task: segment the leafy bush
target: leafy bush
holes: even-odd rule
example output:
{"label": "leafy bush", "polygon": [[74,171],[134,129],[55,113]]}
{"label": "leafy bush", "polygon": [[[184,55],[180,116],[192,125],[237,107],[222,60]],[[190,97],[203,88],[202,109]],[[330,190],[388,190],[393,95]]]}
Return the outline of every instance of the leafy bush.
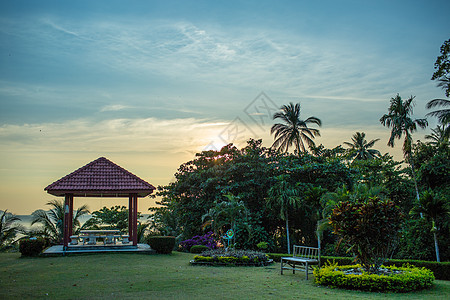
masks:
{"label": "leafy bush", "polygon": [[154,249],[157,253],[164,254],[170,254],[172,251],[175,245],[175,237],[171,236],[150,236],[148,239],[148,243],[152,249]]}
{"label": "leafy bush", "polygon": [[214,265],[245,265],[260,266],[269,264],[269,259],[267,255],[261,252],[241,250],[236,250],[226,251],[222,249],[218,249],[216,250],[210,250],[202,252],[201,255],[194,256],[194,263],[208,263]]}
{"label": "leafy bush", "polygon": [[42,251],[48,244],[47,240],[43,238],[31,238],[27,239],[24,239],[20,240],[19,247],[19,251],[21,252],[22,256],[38,256]]}
{"label": "leafy bush", "polygon": [[[361,265],[339,266],[333,264],[320,268],[314,269],[315,282],[320,285],[324,285],[332,287],[370,291],[374,291],[407,292],[431,287],[435,278],[433,274],[430,270],[423,268],[418,268],[408,265],[401,267],[392,266],[383,268],[392,272],[388,275],[370,274],[362,270]],[[353,274],[352,270],[360,270],[361,274]]]}
{"label": "leafy bush", "polygon": [[[414,260],[407,260],[391,259],[382,264],[385,266],[395,266],[400,267],[406,264],[409,264],[420,268],[424,267],[430,270],[434,273],[435,278],[439,280],[450,280],[450,262],[441,262]],[[348,257],[343,257],[321,256],[321,263],[322,265],[326,263],[340,265],[338,266],[350,265],[354,263],[354,258]],[[289,257],[293,254],[273,253],[267,253],[268,257],[276,262],[280,262],[281,257]]]}
{"label": "leafy bush", "polygon": [[209,250],[209,248],[207,246],[203,245],[195,245],[191,247],[190,252],[191,253],[202,253],[204,251]]}
{"label": "leafy bush", "polygon": [[393,259],[388,261],[383,265],[388,266],[395,266],[399,267],[405,264],[409,264],[421,268],[425,268],[431,270],[434,274],[435,278],[441,280],[450,280],[450,262],[436,262],[432,261],[410,260],[401,260]]}
{"label": "leafy bush", "polygon": [[378,269],[386,260],[394,250],[401,224],[402,215],[399,208],[391,201],[382,201],[378,197],[374,196],[365,201],[359,202],[344,201],[339,203],[333,210],[333,212],[329,218],[334,233],[341,237],[341,240],[346,244],[365,270],[370,273],[376,273]]}
{"label": "leafy bush", "polygon": [[268,249],[268,243],[263,241],[264,242],[261,242],[257,244],[257,248],[261,250],[262,251],[264,251]]}
{"label": "leafy bush", "polygon": [[189,252],[192,246],[198,245],[202,245],[206,246],[210,249],[217,249],[217,243],[214,237],[214,233],[212,232],[208,232],[208,233],[202,236],[195,236],[190,239],[185,240],[181,242],[180,241],[180,246],[183,251],[185,251]]}

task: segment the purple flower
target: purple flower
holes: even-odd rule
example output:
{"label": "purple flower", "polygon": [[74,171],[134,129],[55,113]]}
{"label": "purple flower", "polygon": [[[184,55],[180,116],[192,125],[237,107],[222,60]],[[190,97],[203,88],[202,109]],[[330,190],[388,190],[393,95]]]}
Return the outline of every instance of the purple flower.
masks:
{"label": "purple flower", "polygon": [[195,245],[204,245],[208,247],[210,249],[214,249],[218,248],[217,246],[217,242],[214,237],[214,233],[212,232],[208,232],[208,233],[202,236],[195,236],[190,239],[185,240],[180,243],[180,245],[183,249],[185,251],[190,251],[190,248]]}

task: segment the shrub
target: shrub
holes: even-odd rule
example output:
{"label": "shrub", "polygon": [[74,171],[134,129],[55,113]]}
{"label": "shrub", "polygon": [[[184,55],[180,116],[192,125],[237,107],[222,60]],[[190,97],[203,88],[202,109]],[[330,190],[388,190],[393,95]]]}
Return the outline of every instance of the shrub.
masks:
{"label": "shrub", "polygon": [[[385,270],[389,270],[393,273],[386,275],[370,274],[364,271],[362,271],[361,265],[339,266],[334,264],[319,268],[314,268],[315,284],[330,286],[336,288],[353,289],[367,291],[374,291],[407,292],[427,288],[433,285],[434,275],[430,270],[423,268],[418,268],[408,265],[401,267],[389,266],[391,267],[384,267]],[[354,274],[349,270],[361,269],[361,274]]]}
{"label": "shrub", "polygon": [[268,243],[263,241],[264,242],[261,242],[257,244],[257,248],[261,251],[264,251],[268,249]]}
{"label": "shrub", "polygon": [[216,249],[217,247],[217,243],[215,239],[214,238],[214,232],[210,232],[202,236],[195,236],[190,239],[185,240],[181,242],[180,241],[180,246],[183,251],[185,251],[189,252],[192,246],[198,245],[202,245],[206,246],[210,249]]}
{"label": "shrub", "polygon": [[388,266],[395,266],[399,267],[405,264],[410,264],[420,268],[425,268],[431,270],[434,274],[435,278],[441,280],[450,280],[450,262],[436,262],[432,261],[410,260],[401,260],[393,259],[388,261],[383,265]]}
{"label": "shrub", "polygon": [[391,201],[383,201],[374,196],[363,202],[356,202],[345,201],[341,202],[334,208],[329,220],[333,230],[349,248],[366,271],[372,273],[376,273],[378,269],[386,260],[395,248],[396,242],[400,228],[402,216],[398,207]]}
{"label": "shrub", "polygon": [[153,249],[158,253],[163,254],[170,254],[172,251],[175,245],[175,237],[171,236],[152,236],[148,238],[148,243],[151,247]]}
{"label": "shrub", "polygon": [[209,248],[207,246],[203,245],[195,245],[190,248],[190,253],[202,253],[204,251],[209,250]]}
{"label": "shrub", "polygon": [[[421,268],[423,267],[432,271],[436,279],[441,280],[450,280],[450,262],[441,262],[414,260],[406,260],[390,259],[382,265],[387,266],[395,266],[400,267],[406,264],[409,264]],[[350,265],[354,263],[354,258],[348,257],[343,257],[321,256],[321,264],[336,264],[340,266],[346,265]],[[276,262],[280,262],[281,257],[287,257],[292,256],[292,254],[272,253],[267,253],[268,257]]]}
{"label": "shrub", "polygon": [[48,242],[46,239],[42,238],[30,238],[28,239],[24,239],[20,240],[19,247],[19,251],[21,252],[22,256],[38,256],[46,246],[47,246]]}
{"label": "shrub", "polygon": [[214,265],[245,265],[260,266],[269,264],[269,259],[267,255],[263,253],[254,251],[238,250],[232,250],[226,251],[222,249],[218,249],[216,250],[209,250],[202,253],[194,257],[194,263],[208,263]]}

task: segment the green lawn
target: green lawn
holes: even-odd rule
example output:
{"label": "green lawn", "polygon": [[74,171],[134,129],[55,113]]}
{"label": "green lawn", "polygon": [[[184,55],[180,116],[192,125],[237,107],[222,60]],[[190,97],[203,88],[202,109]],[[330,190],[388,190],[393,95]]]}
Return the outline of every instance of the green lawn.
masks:
{"label": "green lawn", "polygon": [[287,271],[282,277],[279,272],[279,263],[264,267],[214,267],[190,266],[188,262],[194,255],[175,252],[171,255],[113,254],[105,254],[59,257],[37,258],[20,258],[20,254],[0,253],[0,299],[42,298],[53,299],[107,299],[111,298],[160,299],[265,299],[383,299],[387,298],[404,299],[448,299],[450,294],[450,281],[436,281],[434,287],[428,290],[406,294],[387,294],[340,290],[314,286],[313,279],[306,281],[303,273],[293,275]]}

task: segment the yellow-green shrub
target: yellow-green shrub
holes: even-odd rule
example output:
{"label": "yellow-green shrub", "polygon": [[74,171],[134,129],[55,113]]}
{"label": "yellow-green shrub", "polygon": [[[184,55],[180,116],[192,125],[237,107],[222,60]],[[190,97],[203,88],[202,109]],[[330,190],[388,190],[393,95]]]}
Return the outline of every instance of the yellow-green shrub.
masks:
{"label": "yellow-green shrub", "polygon": [[353,274],[345,274],[344,271],[350,269],[361,268],[361,265],[354,265],[340,266],[335,264],[314,269],[315,282],[320,285],[325,285],[330,287],[361,290],[368,291],[378,291],[407,292],[431,287],[435,278],[433,274],[430,270],[423,268],[417,268],[413,266],[407,265],[400,267],[391,266],[387,267],[382,267],[391,270],[398,270],[403,272],[396,274],[384,275],[370,274],[363,271],[361,275]]}

